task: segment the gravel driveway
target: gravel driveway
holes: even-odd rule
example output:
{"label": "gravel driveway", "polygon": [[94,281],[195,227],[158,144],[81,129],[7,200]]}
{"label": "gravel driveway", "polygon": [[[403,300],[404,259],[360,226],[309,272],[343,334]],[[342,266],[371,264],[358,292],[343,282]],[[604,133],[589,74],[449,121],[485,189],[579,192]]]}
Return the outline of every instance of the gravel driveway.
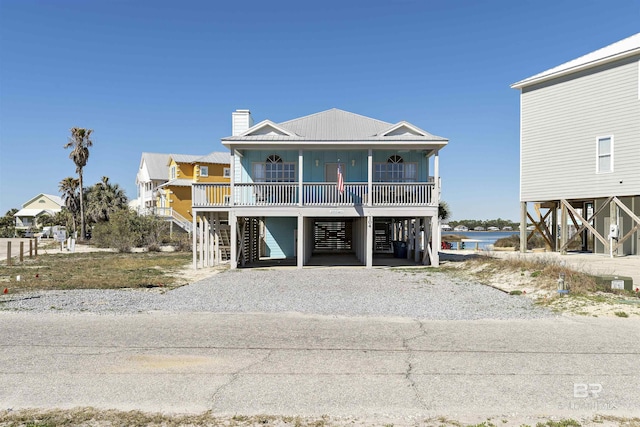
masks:
{"label": "gravel driveway", "polygon": [[498,290],[476,283],[461,280],[444,273],[419,270],[368,269],[358,268],[320,268],[316,269],[249,269],[229,270],[192,284],[168,291],[160,289],[42,291],[0,296],[0,310],[24,310],[40,312],[77,312],[133,314],[153,311],[184,312],[243,313],[260,312],[267,313],[288,312],[342,316],[405,317],[424,319],[447,320],[537,318],[555,316],[549,310],[536,306],[526,297],[508,295]]}

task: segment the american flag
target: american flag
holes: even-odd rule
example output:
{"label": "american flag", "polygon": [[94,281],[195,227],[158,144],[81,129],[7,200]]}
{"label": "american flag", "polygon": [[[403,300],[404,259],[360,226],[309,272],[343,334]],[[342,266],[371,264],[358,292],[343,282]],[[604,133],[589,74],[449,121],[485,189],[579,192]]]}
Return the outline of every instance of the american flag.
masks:
{"label": "american flag", "polygon": [[344,193],[344,180],[341,168],[341,166],[338,162],[337,169],[337,189],[340,194]]}

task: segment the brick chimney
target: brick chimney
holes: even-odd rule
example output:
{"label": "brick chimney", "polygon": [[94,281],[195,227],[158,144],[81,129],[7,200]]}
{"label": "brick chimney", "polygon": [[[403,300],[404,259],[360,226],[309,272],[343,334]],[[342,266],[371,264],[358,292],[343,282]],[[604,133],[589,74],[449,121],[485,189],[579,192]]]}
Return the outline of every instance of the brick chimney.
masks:
{"label": "brick chimney", "polygon": [[238,109],[232,113],[232,136],[237,136],[243,133],[247,130],[254,125],[250,110],[246,109]]}

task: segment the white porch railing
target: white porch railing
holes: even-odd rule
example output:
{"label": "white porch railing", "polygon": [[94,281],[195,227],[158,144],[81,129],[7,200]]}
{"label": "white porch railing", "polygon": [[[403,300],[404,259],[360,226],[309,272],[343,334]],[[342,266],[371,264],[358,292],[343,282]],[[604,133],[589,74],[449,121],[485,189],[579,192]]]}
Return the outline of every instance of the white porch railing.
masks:
{"label": "white porch railing", "polygon": [[[299,183],[234,183],[233,205],[238,206],[293,206],[298,204],[305,206],[363,206],[434,206],[438,204],[434,182],[424,182],[422,183],[373,183],[370,192],[367,183],[344,183],[344,192],[339,192],[336,183],[303,183],[302,202],[299,203]],[[194,207],[219,207],[230,206],[231,198],[230,184],[216,184],[205,183],[192,185],[192,202]]]}
{"label": "white porch railing", "polygon": [[311,206],[324,206],[347,205],[367,205],[367,193],[368,191],[366,183],[345,183],[343,192],[338,191],[337,183],[305,183],[303,186],[303,204]]}

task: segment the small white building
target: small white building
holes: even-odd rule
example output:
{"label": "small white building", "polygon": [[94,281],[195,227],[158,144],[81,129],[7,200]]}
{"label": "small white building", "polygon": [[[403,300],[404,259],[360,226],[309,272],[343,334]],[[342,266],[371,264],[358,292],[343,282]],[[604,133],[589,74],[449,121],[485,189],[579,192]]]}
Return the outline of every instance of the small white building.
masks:
{"label": "small white building", "polygon": [[16,230],[26,230],[30,228],[39,228],[41,225],[41,218],[44,216],[52,216],[61,211],[64,204],[60,196],[41,193],[24,203],[19,211],[14,214]]}

